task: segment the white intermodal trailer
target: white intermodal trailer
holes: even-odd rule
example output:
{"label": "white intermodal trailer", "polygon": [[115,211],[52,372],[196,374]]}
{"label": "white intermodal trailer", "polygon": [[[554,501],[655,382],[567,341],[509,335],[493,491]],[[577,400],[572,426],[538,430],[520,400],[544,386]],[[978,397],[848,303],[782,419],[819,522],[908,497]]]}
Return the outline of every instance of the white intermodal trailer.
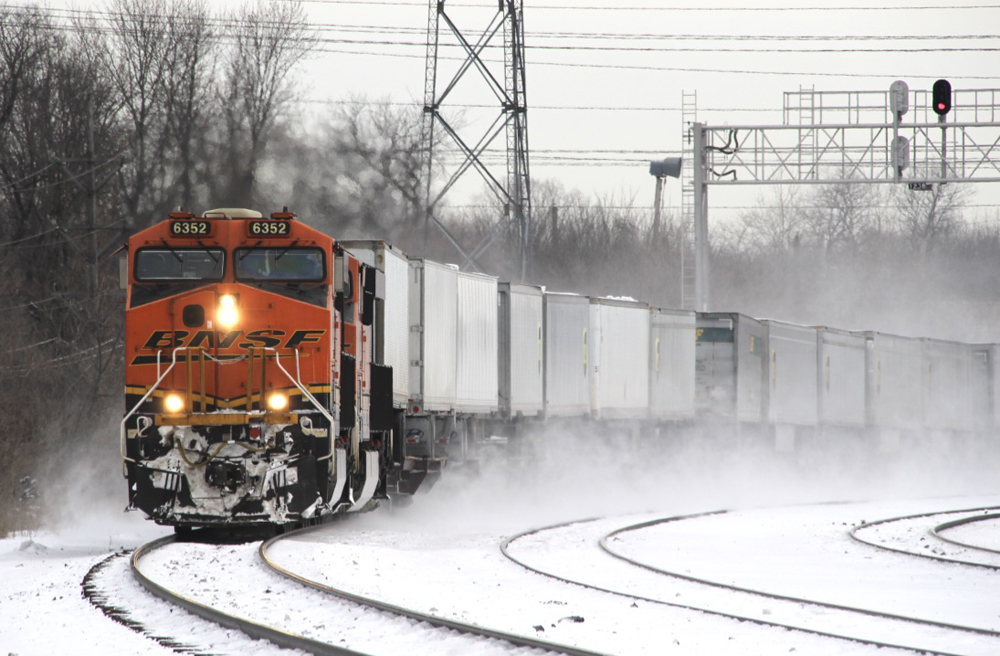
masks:
{"label": "white intermodal trailer", "polygon": [[776,451],[793,452],[797,440],[812,435],[818,422],[817,357],[817,332],[815,328],[766,319],[762,323],[767,331],[768,355],[768,380],[765,386],[767,418],[774,430]]}
{"label": "white intermodal trailer", "polygon": [[411,259],[409,263],[410,271],[409,298],[410,333],[410,413],[416,415],[430,413],[450,413],[454,411],[456,398],[457,293],[458,271],[454,267],[422,259]]}
{"label": "white intermodal trailer", "polygon": [[590,415],[589,351],[590,309],[590,297],[569,294],[544,292],[545,378],[545,416],[550,417],[569,417]]}
{"label": "white intermodal trailer", "polygon": [[975,427],[972,385],[973,348],[967,344],[930,339],[923,339],[924,355],[923,388],[924,410],[924,430],[929,434],[947,439],[953,435],[971,433]]}
{"label": "white intermodal trailer", "polygon": [[481,274],[460,271],[457,275],[456,376],[455,411],[465,415],[490,415],[498,410],[498,287],[497,278]]}
{"label": "white intermodal trailer", "polygon": [[499,412],[503,419],[538,416],[544,409],[544,346],[543,323],[544,315],[543,292],[540,287],[511,283],[499,283],[499,300],[498,334],[499,340]]}
{"label": "white intermodal trailer", "polygon": [[410,476],[412,490],[416,488],[427,474],[437,475],[449,457],[448,445],[455,432],[457,313],[457,268],[427,260],[410,258],[409,266],[409,397],[402,445],[409,457],[404,464],[404,473]]}
{"label": "white intermodal trailer", "polygon": [[866,366],[866,340],[864,336],[853,332],[825,327],[818,327],[817,333],[818,419],[824,436],[834,439],[840,437],[857,435],[866,426],[865,374]]}
{"label": "white intermodal trailer", "polygon": [[666,421],[685,421],[693,419],[695,414],[695,344],[696,320],[694,312],[690,311],[650,308],[649,373],[649,393],[650,417],[655,420]]}
{"label": "white intermodal trailer", "polygon": [[923,427],[924,412],[923,401],[924,362],[922,341],[918,339],[876,332],[865,332],[866,346],[866,378],[867,424],[881,450],[896,450],[903,435],[919,432]]}
{"label": "white intermodal trailer", "polygon": [[650,321],[649,305],[638,301],[607,298],[591,298],[590,303],[590,391],[591,413],[594,418],[615,419],[646,419],[649,413],[649,380],[647,375],[649,363]]}
{"label": "white intermodal trailer", "polygon": [[994,415],[994,398],[1000,391],[991,381],[1000,379],[994,377],[994,368],[996,364],[996,345],[988,344],[977,344],[972,346],[972,402],[974,421],[974,429],[979,437],[991,434],[996,426]]}

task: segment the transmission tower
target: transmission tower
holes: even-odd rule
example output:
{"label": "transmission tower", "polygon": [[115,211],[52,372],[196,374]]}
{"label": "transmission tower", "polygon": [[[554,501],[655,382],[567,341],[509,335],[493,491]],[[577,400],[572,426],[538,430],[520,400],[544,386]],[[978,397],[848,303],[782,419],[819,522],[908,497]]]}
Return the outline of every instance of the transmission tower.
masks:
{"label": "transmission tower", "polygon": [[[474,40],[466,36],[446,10],[446,0],[429,0],[425,81],[423,140],[426,151],[426,219],[442,230],[464,259],[462,266],[482,270],[477,260],[505,228],[517,236],[520,253],[520,271],[522,280],[531,276],[531,212],[528,152],[523,23],[523,0],[499,0],[497,11]],[[467,250],[447,229],[436,214],[439,203],[469,169],[477,171],[505,209],[504,215],[473,249]],[[498,101],[499,115],[475,142],[465,138],[440,112],[457,86],[467,78],[478,78],[487,85]],[[455,75],[438,91],[438,56],[442,25],[464,51],[465,58]],[[446,183],[435,193],[432,184],[434,170],[442,144],[435,139],[435,126],[440,126],[447,138],[462,154],[463,162],[451,172]],[[506,176],[492,169],[483,156],[502,131],[506,134]],[[504,54],[502,76],[495,75],[491,63],[483,58],[484,51],[502,31]]]}

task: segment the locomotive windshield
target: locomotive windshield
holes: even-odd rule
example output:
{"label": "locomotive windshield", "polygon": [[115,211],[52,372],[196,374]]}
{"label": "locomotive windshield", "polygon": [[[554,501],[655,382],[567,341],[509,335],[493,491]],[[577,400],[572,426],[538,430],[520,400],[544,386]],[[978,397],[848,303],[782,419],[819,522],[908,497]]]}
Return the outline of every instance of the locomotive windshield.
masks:
{"label": "locomotive windshield", "polygon": [[278,247],[274,248],[238,248],[234,254],[236,279],[247,281],[296,282],[321,282],[325,280],[325,260],[323,250],[316,248],[303,248]]}
{"label": "locomotive windshield", "polygon": [[219,248],[202,248],[196,249],[174,248],[143,248],[136,253],[135,264],[135,280],[146,282],[215,280],[222,280],[225,268],[225,251]]}

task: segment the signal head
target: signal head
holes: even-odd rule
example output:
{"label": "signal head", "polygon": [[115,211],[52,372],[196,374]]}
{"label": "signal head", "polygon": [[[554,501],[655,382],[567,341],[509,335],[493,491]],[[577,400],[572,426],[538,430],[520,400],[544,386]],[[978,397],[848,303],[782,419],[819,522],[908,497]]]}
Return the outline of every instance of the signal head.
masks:
{"label": "signal head", "polygon": [[951,110],[951,102],[952,90],[950,82],[944,79],[940,79],[934,83],[932,93],[932,107],[934,112],[940,116],[946,115]]}

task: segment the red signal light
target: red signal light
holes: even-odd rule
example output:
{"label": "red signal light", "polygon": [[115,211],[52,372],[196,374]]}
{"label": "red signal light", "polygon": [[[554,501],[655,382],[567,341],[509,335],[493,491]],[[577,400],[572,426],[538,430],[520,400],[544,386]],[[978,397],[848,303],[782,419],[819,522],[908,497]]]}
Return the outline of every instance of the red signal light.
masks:
{"label": "red signal light", "polygon": [[933,110],[940,116],[946,115],[951,110],[951,103],[952,89],[949,81],[942,79],[935,82],[933,86],[932,93]]}

